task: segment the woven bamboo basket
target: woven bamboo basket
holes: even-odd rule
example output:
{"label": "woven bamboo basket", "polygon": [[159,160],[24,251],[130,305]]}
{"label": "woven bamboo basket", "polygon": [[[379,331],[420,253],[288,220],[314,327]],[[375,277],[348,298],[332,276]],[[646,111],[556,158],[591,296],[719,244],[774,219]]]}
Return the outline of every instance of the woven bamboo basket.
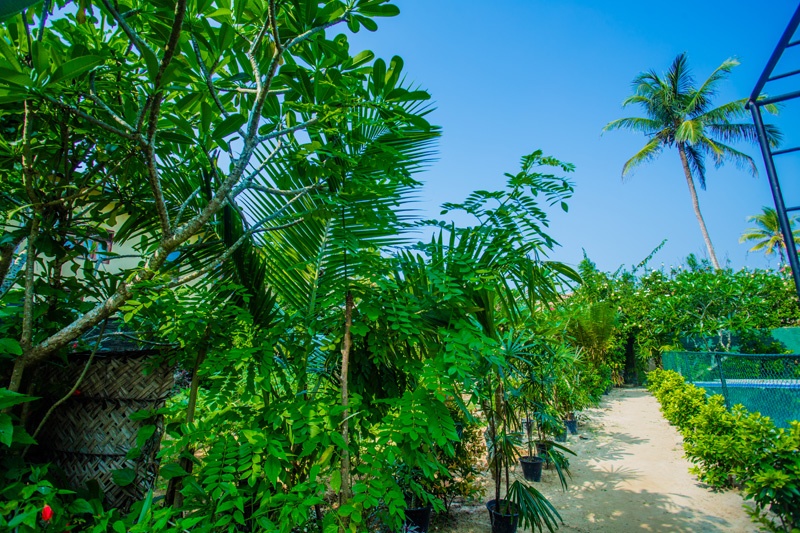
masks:
{"label": "woven bamboo basket", "polygon": [[[153,367],[153,357],[157,352],[145,350],[99,351],[74,395],[54,411],[37,439],[39,443],[38,452],[43,460],[54,463],[62,469],[73,488],[78,488],[94,478],[105,495],[105,506],[127,510],[133,502],[143,497],[153,484],[157,467],[155,457],[163,430],[163,418],[159,417],[138,421],[131,420],[130,415],[144,409],[155,410],[161,408],[173,389],[174,381],[172,368],[166,365]],[[54,403],[71,389],[86,366],[89,354],[72,354],[66,366],[50,366],[43,370],[40,381],[42,394]],[[139,429],[146,424],[154,424],[157,430],[143,447],[141,456],[135,460],[126,458],[128,451],[135,447]],[[135,482],[126,486],[114,484],[113,471],[130,467],[136,474]]]}

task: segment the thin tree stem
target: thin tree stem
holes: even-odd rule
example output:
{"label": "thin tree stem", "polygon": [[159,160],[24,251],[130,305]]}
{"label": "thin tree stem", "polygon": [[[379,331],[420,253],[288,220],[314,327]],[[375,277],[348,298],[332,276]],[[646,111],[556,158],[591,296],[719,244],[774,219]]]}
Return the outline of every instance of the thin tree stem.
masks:
{"label": "thin tree stem", "polygon": [[[345,446],[342,457],[341,466],[341,489],[339,495],[339,504],[342,505],[352,498],[352,492],[350,476],[349,431],[348,412],[348,377],[351,340],[350,332],[352,324],[353,295],[348,291],[346,295],[345,320],[345,326],[342,352],[342,364],[340,380],[341,384],[341,403],[344,408],[342,415],[343,419],[341,433]],[[344,532],[349,524],[349,518],[342,521],[339,529],[340,533]]]}

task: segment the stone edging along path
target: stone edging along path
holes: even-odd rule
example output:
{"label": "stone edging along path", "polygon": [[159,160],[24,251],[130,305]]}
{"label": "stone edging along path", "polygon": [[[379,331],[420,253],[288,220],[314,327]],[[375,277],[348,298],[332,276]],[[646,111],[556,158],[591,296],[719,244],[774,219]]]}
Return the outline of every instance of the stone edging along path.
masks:
{"label": "stone edging along path", "polygon": [[[694,532],[750,532],[758,530],[742,508],[743,500],[736,491],[715,492],[687,472],[691,464],[683,457],[682,437],[661,415],[658,402],[645,388],[624,388],[614,390],[602,400],[600,407],[585,411],[588,418],[579,428],[579,433],[587,439],[571,434],[567,446],[578,454],[571,458],[572,479],[568,491],[561,491],[554,471],[546,471],[537,488],[547,496],[562,516],[564,523],[558,531],[562,533]],[[439,532],[483,533],[491,531],[486,510],[482,507],[460,509],[456,524]],[[489,492],[493,492],[493,485],[489,477]]]}

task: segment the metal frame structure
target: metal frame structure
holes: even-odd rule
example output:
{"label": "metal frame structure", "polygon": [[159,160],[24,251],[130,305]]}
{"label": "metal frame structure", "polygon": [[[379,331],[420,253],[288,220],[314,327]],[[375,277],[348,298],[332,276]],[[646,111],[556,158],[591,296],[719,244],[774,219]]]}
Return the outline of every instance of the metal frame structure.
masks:
{"label": "metal frame structure", "polygon": [[778,62],[788,47],[800,46],[800,38],[792,40],[800,23],[800,7],[799,5],[769,60],[748,101],[747,106],[752,114],[765,164],[787,253],[798,297],[800,297],[800,263],[788,216],[788,211],[800,211],[800,206],[786,207],[774,163],[773,157],[794,152],[800,151],[800,146],[772,152],[769,145],[761,113],[761,106],[779,103],[800,97],[800,90],[794,91],[776,96],[762,96],[765,85],[769,82],[794,76],[800,74],[800,69],[776,75],[773,72]]}

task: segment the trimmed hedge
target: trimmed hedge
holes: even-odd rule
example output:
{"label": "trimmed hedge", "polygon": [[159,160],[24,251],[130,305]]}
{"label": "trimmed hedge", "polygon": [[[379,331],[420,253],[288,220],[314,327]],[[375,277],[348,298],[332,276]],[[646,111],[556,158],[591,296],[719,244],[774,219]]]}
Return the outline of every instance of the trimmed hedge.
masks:
{"label": "trimmed hedge", "polygon": [[[749,515],[767,530],[791,533],[800,533],[800,421],[792,422],[790,429],[777,428],[769,418],[747,411],[742,405],[736,405],[729,412],[725,407],[724,400],[719,394],[707,398],[704,389],[686,383],[681,375],[672,371],[656,370],[648,374],[648,386],[660,403],[665,418],[679,429],[683,436],[686,457],[694,464],[690,471],[702,481],[720,489],[736,485],[742,487],[744,497],[755,501],[755,509],[745,506]],[[774,512],[780,523],[775,523],[768,518],[766,510]]]}

